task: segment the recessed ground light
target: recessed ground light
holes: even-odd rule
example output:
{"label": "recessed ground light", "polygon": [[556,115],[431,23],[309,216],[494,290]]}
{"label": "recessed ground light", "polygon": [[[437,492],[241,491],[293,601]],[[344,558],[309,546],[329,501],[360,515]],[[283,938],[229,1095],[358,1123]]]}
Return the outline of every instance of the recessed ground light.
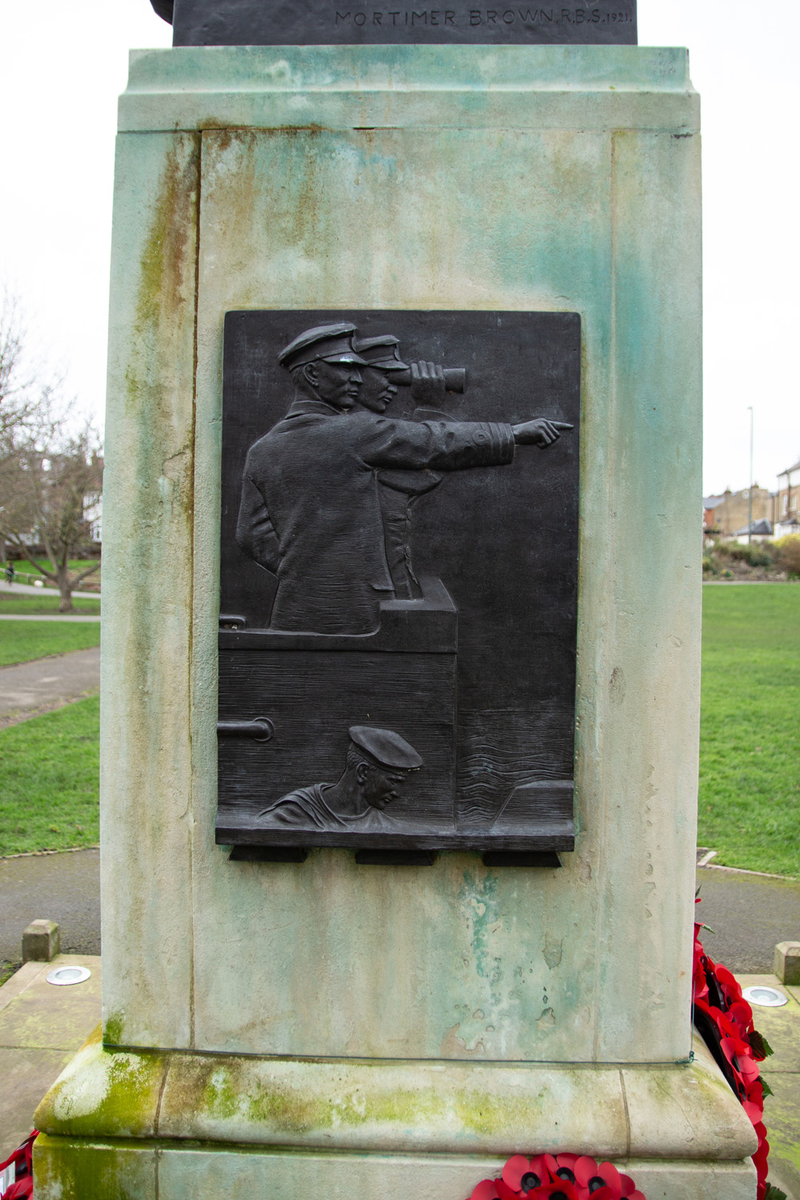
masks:
{"label": "recessed ground light", "polygon": [[765,985],[754,985],[743,989],[743,997],[749,1002],[760,1006],[775,1007],[782,1006],[788,1003],[788,997],[776,989]]}
{"label": "recessed ground light", "polygon": [[77,984],[84,982],[90,978],[91,972],[88,968],[80,966],[64,966],[55,969],[48,974],[46,978],[48,983],[61,986]]}

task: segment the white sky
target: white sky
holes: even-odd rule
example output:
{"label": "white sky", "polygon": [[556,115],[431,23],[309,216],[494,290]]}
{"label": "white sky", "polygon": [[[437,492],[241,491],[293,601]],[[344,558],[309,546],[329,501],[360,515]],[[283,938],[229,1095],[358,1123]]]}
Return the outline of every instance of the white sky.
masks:
{"label": "white sky", "polygon": [[[773,0],[769,7],[746,0],[639,0],[639,40],[642,45],[685,45],[690,47],[693,83],[703,96],[704,153],[705,389],[705,492],[745,487],[749,481],[750,404],[755,412],[755,479],[774,489],[778,472],[800,459],[800,402],[797,373],[799,182],[796,84],[800,46],[800,4],[795,0]],[[126,85],[128,47],[169,46],[172,32],[144,0],[3,0],[0,16],[0,104],[4,128],[0,202],[0,280],[23,300],[31,342],[39,342],[51,361],[66,369],[69,392],[102,423],[116,96]]]}

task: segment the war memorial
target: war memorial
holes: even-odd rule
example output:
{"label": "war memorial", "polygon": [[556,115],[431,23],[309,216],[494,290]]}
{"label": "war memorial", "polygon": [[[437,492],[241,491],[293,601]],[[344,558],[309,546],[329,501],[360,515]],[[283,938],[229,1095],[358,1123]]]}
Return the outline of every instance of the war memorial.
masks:
{"label": "war memorial", "polygon": [[602,0],[590,7],[385,6],[378,0],[152,0],[174,29],[173,49],[132,52],[128,87],[120,99],[111,291],[105,506],[102,714],[103,1026],[61,1076],[37,1110],[36,1200],[344,1197],[464,1200],[512,1154],[572,1152],[614,1161],[650,1200],[755,1200],[754,1129],[691,1023],[700,638],[700,111],[684,49],[639,47],[634,0]]}

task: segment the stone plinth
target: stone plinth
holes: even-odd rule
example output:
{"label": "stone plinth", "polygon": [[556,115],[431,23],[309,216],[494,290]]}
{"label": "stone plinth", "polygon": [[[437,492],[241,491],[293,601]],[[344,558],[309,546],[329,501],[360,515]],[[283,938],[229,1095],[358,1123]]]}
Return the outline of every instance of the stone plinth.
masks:
{"label": "stone plinth", "polygon": [[[683,50],[628,47],[342,47],[186,49],[135,53],[120,108],[106,456],[102,792],[105,1048],[79,1060],[40,1110],[37,1197],[214,1195],[218,1173],[228,1195],[287,1195],[320,1184],[333,1195],[404,1196],[420,1188],[456,1200],[513,1151],[563,1147],[639,1161],[647,1197],[753,1197],[752,1134],[712,1066],[689,1063],[700,624],[700,225],[698,107]],[[485,868],[478,854],[444,853],[432,867],[358,866],[348,850],[312,850],[304,864],[235,862],[215,843],[220,412],[223,313],[249,307],[549,310],[580,313],[584,340],[575,850],[559,869]]]}

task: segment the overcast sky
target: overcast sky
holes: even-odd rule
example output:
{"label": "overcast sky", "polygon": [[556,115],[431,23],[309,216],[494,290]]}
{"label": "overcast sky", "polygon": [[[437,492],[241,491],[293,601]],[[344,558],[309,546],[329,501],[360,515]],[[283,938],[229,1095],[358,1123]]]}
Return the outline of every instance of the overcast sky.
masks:
{"label": "overcast sky", "polygon": [[[639,0],[640,44],[689,46],[693,81],[703,98],[704,152],[705,392],[705,492],[744,487],[749,483],[750,404],[755,414],[755,480],[774,489],[778,472],[800,459],[800,397],[797,380],[798,274],[798,204],[797,57],[800,44],[800,4],[795,0],[773,0],[769,7],[738,0]],[[102,423],[116,96],[126,85],[128,48],[170,45],[171,29],[156,17],[147,0],[4,0],[0,17],[0,110],[4,115],[3,157],[0,178],[0,281],[18,295],[26,308],[31,339],[67,372],[69,390]]]}

